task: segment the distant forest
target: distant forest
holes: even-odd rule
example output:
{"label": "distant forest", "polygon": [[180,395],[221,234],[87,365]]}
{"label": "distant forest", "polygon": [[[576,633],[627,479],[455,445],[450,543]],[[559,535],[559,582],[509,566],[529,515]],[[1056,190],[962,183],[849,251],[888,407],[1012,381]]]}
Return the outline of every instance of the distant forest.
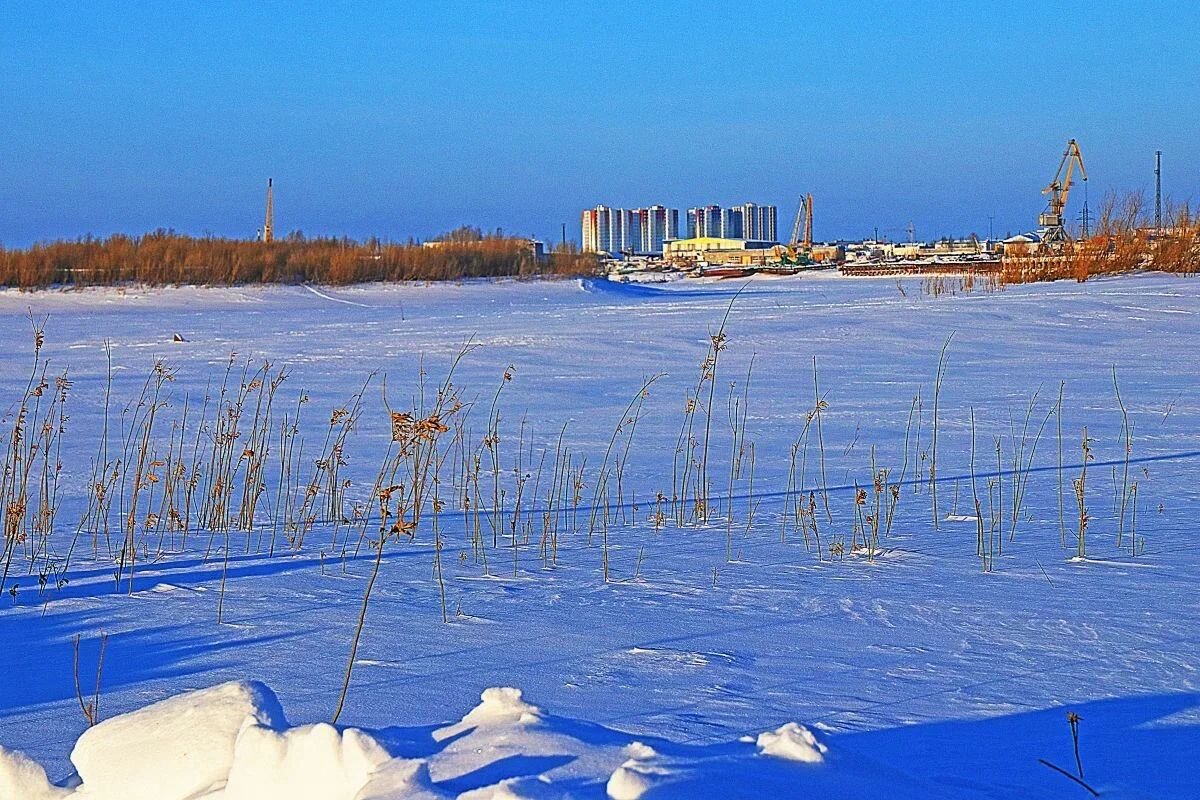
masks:
{"label": "distant forest", "polygon": [[362,242],[341,238],[306,238],[298,232],[269,243],[209,237],[199,238],[161,229],[141,236],[120,235],[36,244],[27,249],[7,250],[0,246],[0,286],[24,288],[103,286],[130,284],[157,286],[190,284],[195,285],[292,284],[311,282],[333,285],[383,281],[435,281],[480,278],[590,274],[599,268],[595,255],[581,253],[568,244],[538,257],[528,239],[463,227],[425,243],[387,243],[372,239]]}

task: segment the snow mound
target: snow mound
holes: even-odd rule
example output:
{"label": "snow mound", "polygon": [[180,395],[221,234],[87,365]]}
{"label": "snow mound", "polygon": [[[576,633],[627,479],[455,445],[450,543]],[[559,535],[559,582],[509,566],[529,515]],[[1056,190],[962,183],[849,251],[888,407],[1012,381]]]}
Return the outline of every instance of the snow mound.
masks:
{"label": "snow mound", "polygon": [[21,798],[21,800],[56,800],[67,796],[70,791],[52,786],[43,767],[19,752],[0,746],[0,798]]}
{"label": "snow mound", "polygon": [[321,800],[354,800],[376,770],[391,759],[390,755],[369,736],[353,728],[340,732],[330,724],[320,723],[278,732],[262,726],[247,727],[238,738],[223,800],[259,800],[272,797]]}
{"label": "snow mound", "polygon": [[171,697],[130,713],[108,719],[82,733],[70,756],[83,785],[78,794],[91,800],[161,800],[197,796],[220,787],[229,776],[239,735],[249,726],[283,727],[287,725],[278,701],[270,689],[261,683],[236,681]]}
{"label": "snow mound", "polygon": [[386,763],[377,769],[355,797],[355,800],[434,800],[453,796],[436,789],[430,776],[428,763],[418,759],[413,760],[397,758]]}
{"label": "snow mound", "polygon": [[790,722],[771,732],[762,732],[757,738],[757,746],[762,754],[799,762],[818,764],[823,762],[828,747],[817,740],[814,734],[805,727],[794,722]]}
{"label": "snow mound", "polygon": [[0,747],[0,800],[432,800],[456,797],[465,800],[560,800],[604,789],[611,800],[634,800],[650,795],[687,796],[707,786],[720,797],[776,796],[799,788],[798,780],[817,788],[832,778],[828,769],[812,770],[790,762],[820,763],[827,749],[805,728],[793,722],[748,741],[712,746],[681,745],[653,737],[640,742],[621,732],[585,722],[549,715],[523,698],[520,689],[501,687],[484,690],[480,702],[456,723],[430,733],[430,755],[424,759],[397,758],[367,732],[323,723],[289,726],[273,692],[256,682],[234,682],[179,695],[107,720],[81,735],[71,755],[78,773],[65,788],[51,784],[42,766],[20,753]]}
{"label": "snow mound", "polygon": [[542,712],[539,708],[523,700],[521,689],[507,687],[493,687],[484,690],[481,695],[481,703],[465,715],[460,722],[435,731],[433,735],[436,741],[441,741],[467,731],[478,728],[486,728],[509,724],[525,725],[540,721]]}
{"label": "snow mound", "polygon": [[607,796],[613,800],[636,800],[660,783],[670,774],[668,770],[651,762],[659,755],[653,748],[640,742],[633,742],[626,749],[626,753],[631,757],[613,772],[606,785]]}
{"label": "snow mound", "polygon": [[556,800],[572,797],[569,793],[559,787],[555,787],[550,779],[545,776],[525,777],[505,779],[494,785],[464,792],[458,796],[458,800]]}

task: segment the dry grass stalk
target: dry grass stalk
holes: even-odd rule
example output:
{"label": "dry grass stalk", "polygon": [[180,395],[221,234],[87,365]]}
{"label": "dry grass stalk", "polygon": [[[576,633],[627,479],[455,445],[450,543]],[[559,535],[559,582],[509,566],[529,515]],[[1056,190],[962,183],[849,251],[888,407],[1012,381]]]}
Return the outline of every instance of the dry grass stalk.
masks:
{"label": "dry grass stalk", "polygon": [[1087,465],[1093,458],[1090,439],[1087,434],[1087,427],[1084,425],[1082,435],[1082,462],[1080,476],[1074,480],[1073,484],[1077,505],[1078,515],[1077,542],[1076,557],[1081,560],[1086,559],[1086,534],[1091,518],[1086,505],[1086,491]]}
{"label": "dry grass stalk", "polygon": [[1063,440],[1062,434],[1063,398],[1065,387],[1065,381],[1061,381],[1055,411],[1057,434],[1057,476],[1058,480],[1057,493],[1059,516],[1060,540],[1060,546],[1065,550],[1066,544],[1065,511],[1064,503]]}
{"label": "dry grass stalk", "polygon": [[108,633],[101,633],[96,667],[94,688],[91,700],[87,702],[83,695],[80,679],[80,634],[76,635],[73,640],[73,670],[75,693],[82,713],[89,727],[95,726],[100,720],[100,712],[99,699],[104,658],[108,636]]}
{"label": "dry grass stalk", "polygon": [[[454,359],[436,396],[432,409],[420,415],[388,409],[392,435],[387,458],[379,474],[391,476],[405,475],[409,480],[409,489],[399,482],[378,489],[376,495],[379,506],[379,528],[372,545],[375,552],[372,569],[365,588],[352,640],[340,693],[332,717],[332,723],[336,724],[344,707],[372,592],[378,578],[387,541],[405,538],[412,540],[416,535],[420,511],[425,499],[423,487],[436,486],[436,470],[431,477],[430,470],[444,463],[447,454],[438,450],[441,437],[451,429],[446,422],[465,407],[453,382],[453,376],[462,359],[474,348],[469,342]],[[440,580],[441,568],[439,539],[435,538],[435,572],[444,591],[444,582]],[[435,494],[434,505],[435,517],[441,511],[439,498]],[[443,609],[443,621],[448,620]]]}
{"label": "dry grass stalk", "polygon": [[990,571],[989,558],[984,529],[982,508],[978,493],[976,465],[976,426],[973,406],[970,411],[971,444],[970,449],[970,468],[973,505],[975,512],[977,540],[977,556],[981,559],[982,569],[985,573]]}
{"label": "dry grass stalk", "polygon": [[1128,502],[1130,498],[1130,461],[1132,453],[1132,438],[1133,432],[1128,413],[1120,393],[1117,376],[1117,371],[1114,364],[1112,371],[1114,393],[1122,416],[1121,438],[1123,453],[1123,459],[1118,518],[1118,529],[1116,547],[1120,549],[1123,543]]}
{"label": "dry grass stalk", "polygon": [[654,383],[662,377],[662,372],[644,379],[639,389],[624,408],[620,417],[611,434],[599,469],[594,487],[589,517],[587,538],[590,545],[596,526],[597,515],[603,506],[602,531],[602,555],[604,566],[604,581],[608,583],[608,541],[607,532],[609,517],[609,480],[611,472],[610,462],[621,463],[622,458],[620,454],[614,455],[614,450],[623,431],[628,430],[624,443],[626,460],[632,446],[634,432],[643,411],[645,402]]}
{"label": "dry grass stalk", "polygon": [[931,496],[931,504],[934,530],[939,527],[939,520],[937,496],[937,468],[939,417],[939,404],[941,387],[945,372],[945,357],[954,335],[952,332],[943,345],[939,354],[935,378],[932,412],[932,438],[928,479]]}
{"label": "dry grass stalk", "polygon": [[1046,425],[1055,413],[1053,407],[1046,413],[1030,443],[1029,430],[1033,413],[1040,390],[1034,392],[1026,408],[1020,437],[1018,441],[1011,416],[1009,421],[1012,465],[1012,487],[1011,497],[1012,507],[1009,536],[1009,541],[1013,540],[1021,518],[1029,477],[1031,473],[1038,446]]}
{"label": "dry grass stalk", "polygon": [[820,486],[827,522],[832,524],[833,520],[829,500],[828,486],[826,476],[826,467],[825,448],[823,434],[823,412],[830,406],[821,396],[819,391],[817,359],[814,355],[813,362],[813,377],[814,405],[811,413],[816,422],[819,458],[819,470]]}

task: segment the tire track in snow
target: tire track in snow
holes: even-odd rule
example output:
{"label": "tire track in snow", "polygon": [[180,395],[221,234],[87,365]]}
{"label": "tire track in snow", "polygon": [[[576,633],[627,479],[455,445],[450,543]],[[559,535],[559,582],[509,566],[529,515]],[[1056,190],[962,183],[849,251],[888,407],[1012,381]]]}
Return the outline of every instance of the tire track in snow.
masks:
{"label": "tire track in snow", "polygon": [[373,306],[344,299],[335,297],[325,293],[308,284],[302,284],[302,287],[316,296],[329,301],[363,308],[373,308]]}

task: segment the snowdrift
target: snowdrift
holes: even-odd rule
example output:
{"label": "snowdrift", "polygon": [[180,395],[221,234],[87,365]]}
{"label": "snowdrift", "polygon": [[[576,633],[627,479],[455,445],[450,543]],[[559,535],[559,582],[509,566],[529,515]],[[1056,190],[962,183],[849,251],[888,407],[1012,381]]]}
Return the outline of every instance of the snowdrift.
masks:
{"label": "snowdrift", "polygon": [[648,743],[587,723],[552,717],[524,699],[519,688],[488,688],[478,704],[456,723],[432,730],[426,758],[403,758],[390,751],[386,735],[322,724],[290,726],[274,693],[262,683],[238,681],[175,696],[103,722],[81,734],[70,756],[76,773],[54,785],[42,767],[19,752],[0,747],[0,798],[7,800],[396,800],[403,798],[535,798],[607,795],[618,800],[690,793],[703,786],[724,796],[753,796],[825,782],[827,747],[797,722],[722,746],[694,747],[659,741]]}

